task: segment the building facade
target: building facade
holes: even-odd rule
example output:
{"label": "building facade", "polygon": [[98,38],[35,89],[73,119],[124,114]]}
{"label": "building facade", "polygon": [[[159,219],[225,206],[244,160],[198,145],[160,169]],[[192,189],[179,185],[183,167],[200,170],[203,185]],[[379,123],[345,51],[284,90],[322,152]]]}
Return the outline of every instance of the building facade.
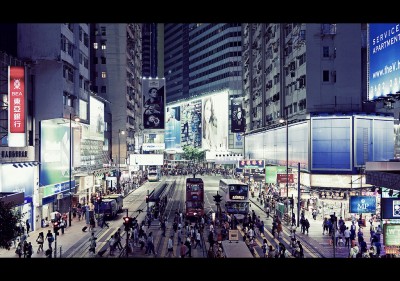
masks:
{"label": "building facade", "polygon": [[[106,118],[107,128],[106,132],[111,138],[111,142],[109,143],[111,164],[125,175],[127,171],[127,160],[131,153],[137,152],[142,142],[141,129],[142,104],[141,89],[142,61],[142,24],[119,24],[97,23],[92,28],[92,39],[91,46],[93,63],[92,82],[92,90],[111,102],[106,103]],[[108,183],[108,187],[115,187],[117,175],[113,174]],[[126,178],[123,174],[122,178]]]}

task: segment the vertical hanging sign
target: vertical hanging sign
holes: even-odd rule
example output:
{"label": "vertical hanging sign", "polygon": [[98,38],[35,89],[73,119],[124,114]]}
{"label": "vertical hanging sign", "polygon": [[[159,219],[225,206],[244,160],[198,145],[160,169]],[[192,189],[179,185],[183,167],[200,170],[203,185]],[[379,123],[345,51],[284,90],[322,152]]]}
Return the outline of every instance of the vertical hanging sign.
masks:
{"label": "vertical hanging sign", "polygon": [[8,147],[26,147],[26,103],[25,80],[25,66],[9,66],[8,73],[9,80],[8,87],[8,101],[9,105],[8,110]]}

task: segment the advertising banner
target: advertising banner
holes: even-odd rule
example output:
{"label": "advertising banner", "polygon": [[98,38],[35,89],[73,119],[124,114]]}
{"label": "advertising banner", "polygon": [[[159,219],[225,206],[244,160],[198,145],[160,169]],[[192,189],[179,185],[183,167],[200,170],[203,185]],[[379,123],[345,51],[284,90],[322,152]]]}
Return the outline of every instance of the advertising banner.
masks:
{"label": "advertising banner", "polygon": [[234,144],[233,148],[243,148],[244,140],[244,135],[243,137],[241,133],[235,133],[234,136]]}
{"label": "advertising banner", "polygon": [[26,102],[25,79],[25,66],[9,66],[8,71],[8,139],[8,147],[26,147]]}
{"label": "advertising banner", "polygon": [[400,219],[400,198],[381,198],[381,206],[382,218],[385,219]]}
{"label": "advertising banner", "polygon": [[384,224],[383,227],[384,236],[383,237],[385,246],[400,246],[400,224]]}
{"label": "advertising banner", "polygon": [[203,133],[202,138],[202,148],[205,150],[215,151],[217,150],[224,151],[228,149],[227,145],[228,141],[228,92],[223,92],[218,94],[206,97],[203,100],[203,112],[202,129]]}
{"label": "advertising banner", "polygon": [[275,184],[277,183],[277,176],[278,172],[280,174],[286,173],[286,166],[266,166],[265,169],[265,177],[266,183]]}
{"label": "advertising banner", "polygon": [[33,196],[34,186],[34,172],[36,168],[31,166],[25,167],[16,168],[11,164],[2,164],[0,167],[0,192],[24,192],[24,197],[29,197]]}
{"label": "advertising banner", "polygon": [[165,102],[165,79],[157,79],[151,78],[149,79],[143,79],[142,82],[143,104],[143,125],[144,129],[164,129],[165,127],[164,121],[165,113],[165,108],[164,110]]}
{"label": "advertising banner", "polygon": [[243,102],[243,98],[235,98],[231,100],[231,131],[232,133],[245,132],[245,114],[242,102]]}
{"label": "advertising banner", "polygon": [[164,164],[164,159],[163,154],[131,154],[129,155],[130,165],[142,165],[146,166],[153,165],[160,165],[160,166]]}
{"label": "advertising banner", "polygon": [[91,96],[90,97],[90,139],[102,141],[104,141],[104,105],[102,102]]}
{"label": "advertising banner", "polygon": [[41,138],[40,161],[41,162],[40,169],[40,184],[43,186],[69,181],[69,145],[71,140],[70,137],[69,127],[58,124],[51,120],[44,120],[40,122],[41,126]]}
{"label": "advertising banner", "polygon": [[376,197],[372,196],[350,196],[350,202],[349,206],[350,208],[349,212],[351,213],[355,213],[359,214],[364,213],[375,213],[376,211]]}
{"label": "advertising banner", "polygon": [[240,160],[238,163],[238,168],[243,168],[247,169],[254,168],[259,168],[264,169],[264,160],[257,160],[251,159],[253,160]]}
{"label": "advertising banner", "polygon": [[188,145],[192,146],[196,148],[202,148],[202,129],[201,125],[202,119],[202,100],[193,100],[195,101],[184,102],[181,106],[181,147]]}
{"label": "advertising banner", "polygon": [[400,42],[399,38],[400,34],[400,24],[394,23],[376,23],[374,24],[369,24],[369,64],[370,68],[369,75],[369,86],[368,99],[373,100],[379,97],[388,95],[389,94],[394,94],[400,90],[400,69],[399,65],[400,57]]}
{"label": "advertising banner", "polygon": [[166,110],[166,116],[165,121],[166,119],[165,128],[165,148],[168,149],[172,149],[181,148],[181,125],[180,110],[180,106],[175,106],[171,107],[167,107]]}

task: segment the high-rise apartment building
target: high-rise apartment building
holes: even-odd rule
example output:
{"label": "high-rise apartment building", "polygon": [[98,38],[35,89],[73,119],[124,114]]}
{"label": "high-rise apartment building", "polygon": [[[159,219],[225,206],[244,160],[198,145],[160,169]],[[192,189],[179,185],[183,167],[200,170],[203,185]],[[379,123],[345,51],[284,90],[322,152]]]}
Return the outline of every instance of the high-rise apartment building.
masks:
{"label": "high-rise apartment building", "polygon": [[361,24],[332,24],[278,23],[260,24],[243,24],[243,83],[245,99],[249,113],[247,117],[247,131],[268,127],[276,122],[280,118],[304,118],[306,113],[315,112],[347,112],[362,111],[362,103],[366,98],[366,36],[365,27]]}
{"label": "high-rise apartment building", "polygon": [[139,134],[141,122],[141,106],[142,102],[141,93],[142,55],[142,28],[141,24],[121,24],[97,23],[92,25],[91,32],[91,58],[93,70],[91,76],[92,86],[92,90],[109,101],[106,105],[106,121],[107,127],[106,134],[110,134],[111,138],[110,151],[110,156],[117,165],[121,165],[125,168],[126,160],[129,156],[129,154],[134,152],[139,146]]}

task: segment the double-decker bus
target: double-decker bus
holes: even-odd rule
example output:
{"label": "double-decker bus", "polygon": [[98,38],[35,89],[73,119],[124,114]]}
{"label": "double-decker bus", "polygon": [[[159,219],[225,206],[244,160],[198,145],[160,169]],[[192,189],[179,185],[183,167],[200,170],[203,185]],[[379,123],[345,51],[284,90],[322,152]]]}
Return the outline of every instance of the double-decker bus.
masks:
{"label": "double-decker bus", "polygon": [[221,179],[219,183],[219,194],[222,196],[220,205],[222,210],[231,215],[235,215],[236,218],[240,220],[244,218],[249,212],[249,189],[248,185],[234,179]]}
{"label": "double-decker bus", "polygon": [[148,175],[147,175],[149,182],[153,182],[160,181],[161,179],[161,173],[160,166],[152,165],[148,167]]}
{"label": "double-decker bus", "polygon": [[185,203],[186,211],[185,213],[187,218],[191,219],[195,219],[200,217],[204,215],[204,184],[202,178],[186,178],[186,199]]}

